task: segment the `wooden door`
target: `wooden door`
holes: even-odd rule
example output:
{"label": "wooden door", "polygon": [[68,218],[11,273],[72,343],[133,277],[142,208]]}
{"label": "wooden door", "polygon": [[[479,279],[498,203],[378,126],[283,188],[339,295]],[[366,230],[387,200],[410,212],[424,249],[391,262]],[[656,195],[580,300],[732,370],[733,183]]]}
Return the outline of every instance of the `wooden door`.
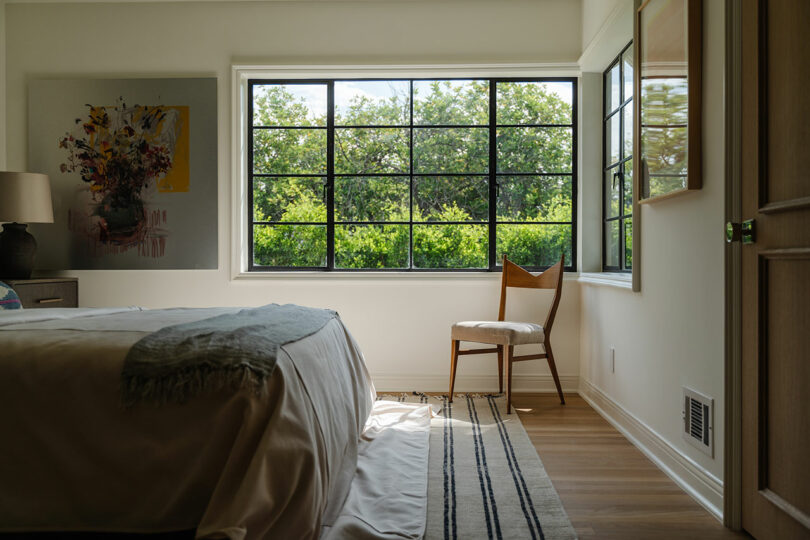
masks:
{"label": "wooden door", "polygon": [[755,242],[742,245],[742,383],[742,526],[758,540],[810,539],[810,0],[742,0],[742,177],[743,219],[755,219]]}

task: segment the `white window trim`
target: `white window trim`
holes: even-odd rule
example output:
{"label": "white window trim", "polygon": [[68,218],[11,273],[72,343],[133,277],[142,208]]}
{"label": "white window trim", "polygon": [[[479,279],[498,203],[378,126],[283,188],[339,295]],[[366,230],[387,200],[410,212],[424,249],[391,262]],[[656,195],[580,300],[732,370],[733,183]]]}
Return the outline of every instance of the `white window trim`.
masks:
{"label": "white window trim", "polygon": [[442,65],[317,65],[313,66],[265,65],[232,65],[231,110],[231,241],[230,280],[256,279],[323,278],[335,279],[382,278],[434,279],[438,277],[445,279],[500,279],[499,274],[488,272],[306,272],[299,271],[247,272],[248,239],[247,222],[247,173],[245,160],[247,139],[247,80],[257,78],[315,79],[320,78],[366,78],[370,77],[393,78],[464,77],[578,77],[582,74],[577,63],[547,63],[543,64],[464,64]]}

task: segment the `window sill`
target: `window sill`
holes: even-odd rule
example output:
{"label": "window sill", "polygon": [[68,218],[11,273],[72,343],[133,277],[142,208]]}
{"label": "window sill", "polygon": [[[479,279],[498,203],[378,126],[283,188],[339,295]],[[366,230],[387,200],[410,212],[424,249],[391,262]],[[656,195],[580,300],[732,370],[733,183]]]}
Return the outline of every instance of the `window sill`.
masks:
{"label": "window sill", "polygon": [[591,285],[599,285],[631,290],[632,290],[632,274],[628,273],[611,273],[606,272],[602,273],[580,273],[578,279],[579,282]]}
{"label": "window sill", "polygon": [[[294,271],[269,271],[267,272],[241,272],[232,276],[232,280],[238,281],[285,280],[374,280],[379,281],[392,280],[432,280],[477,281],[500,281],[502,276],[501,272],[454,272],[450,271],[438,272],[385,272],[363,271],[354,272]],[[580,279],[576,272],[564,272],[564,281],[576,281]]]}

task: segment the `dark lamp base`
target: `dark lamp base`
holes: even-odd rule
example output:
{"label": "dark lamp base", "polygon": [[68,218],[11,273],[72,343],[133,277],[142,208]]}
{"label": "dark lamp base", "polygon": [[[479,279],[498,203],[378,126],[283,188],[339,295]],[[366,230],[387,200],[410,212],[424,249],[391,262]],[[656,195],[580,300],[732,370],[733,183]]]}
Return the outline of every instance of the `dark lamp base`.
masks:
{"label": "dark lamp base", "polygon": [[37,245],[33,236],[27,232],[25,224],[11,223],[5,223],[0,238],[0,279],[29,279],[32,272]]}

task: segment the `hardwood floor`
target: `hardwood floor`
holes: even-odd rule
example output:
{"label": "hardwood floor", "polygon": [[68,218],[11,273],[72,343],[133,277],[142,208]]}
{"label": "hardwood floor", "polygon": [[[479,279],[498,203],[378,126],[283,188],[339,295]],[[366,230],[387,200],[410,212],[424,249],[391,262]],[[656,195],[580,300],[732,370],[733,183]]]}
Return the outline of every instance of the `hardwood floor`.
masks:
{"label": "hardwood floor", "polygon": [[597,413],[578,394],[566,395],[566,405],[561,407],[557,396],[552,394],[513,394],[513,404],[552,481],[579,536],[583,539],[615,540],[648,539],[658,540],[679,539],[695,540],[710,539],[751,538],[727,529],[680,488],[622,435]]}

